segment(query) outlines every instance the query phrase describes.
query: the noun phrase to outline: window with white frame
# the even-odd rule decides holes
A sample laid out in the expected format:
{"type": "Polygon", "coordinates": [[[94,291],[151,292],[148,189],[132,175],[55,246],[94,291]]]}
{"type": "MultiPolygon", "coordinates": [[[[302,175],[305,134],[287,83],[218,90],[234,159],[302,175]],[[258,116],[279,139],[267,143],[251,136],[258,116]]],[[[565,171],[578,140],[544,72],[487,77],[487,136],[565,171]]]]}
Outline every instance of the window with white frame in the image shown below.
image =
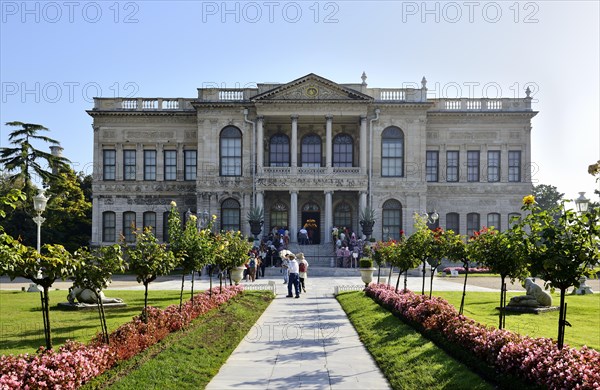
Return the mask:
{"type": "Polygon", "coordinates": [[[499,182],[500,180],[501,153],[500,151],[488,151],[487,156],[487,182],[499,182]]]}
{"type": "Polygon", "coordinates": [[[426,182],[438,182],[439,164],[439,151],[426,151],[426,182]]]}
{"type": "Polygon", "coordinates": [[[177,178],[177,150],[164,150],[164,181],[175,181],[177,178]]]}
{"type": "Polygon", "coordinates": [[[156,150],[144,150],[144,180],[151,181],[156,180],[156,167],[157,165],[156,150]]]}
{"type": "Polygon", "coordinates": [[[227,126],[221,131],[220,138],[220,176],[242,176],[242,133],[237,127],[231,126],[227,126]]]}
{"type": "Polygon", "coordinates": [[[103,180],[116,180],[116,150],[103,150],[103,180]]]}
{"type": "Polygon", "coordinates": [[[400,177],[404,176],[404,135],[401,129],[394,126],[386,128],[382,133],[381,156],[381,174],[385,177],[400,177]]]}

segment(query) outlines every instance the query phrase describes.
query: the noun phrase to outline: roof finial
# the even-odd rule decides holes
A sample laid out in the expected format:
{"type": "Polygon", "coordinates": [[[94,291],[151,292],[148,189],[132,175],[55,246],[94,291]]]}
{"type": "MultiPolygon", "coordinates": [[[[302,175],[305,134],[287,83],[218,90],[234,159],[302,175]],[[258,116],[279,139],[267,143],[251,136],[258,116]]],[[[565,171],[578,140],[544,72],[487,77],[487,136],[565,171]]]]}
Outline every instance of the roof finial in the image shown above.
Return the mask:
{"type": "Polygon", "coordinates": [[[530,86],[528,86],[525,91],[527,99],[528,98],[530,98],[531,91],[529,87],[530,86]]]}
{"type": "Polygon", "coordinates": [[[423,75],[422,81],[421,79],[422,89],[424,89],[426,88],[427,81],[425,77],[423,75]]]}
{"type": "Polygon", "coordinates": [[[362,86],[367,86],[366,80],[367,78],[366,72],[365,74],[364,70],[361,77],[362,81],[362,86]]]}

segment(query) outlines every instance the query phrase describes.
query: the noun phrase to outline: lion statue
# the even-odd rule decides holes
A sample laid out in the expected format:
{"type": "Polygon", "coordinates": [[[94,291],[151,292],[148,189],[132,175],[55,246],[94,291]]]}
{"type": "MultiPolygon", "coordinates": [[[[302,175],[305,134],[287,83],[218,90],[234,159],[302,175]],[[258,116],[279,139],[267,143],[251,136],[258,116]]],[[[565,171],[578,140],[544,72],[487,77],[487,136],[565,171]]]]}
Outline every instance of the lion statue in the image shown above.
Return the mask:
{"type": "MultiPolygon", "coordinates": [[[[90,289],[83,289],[79,287],[73,286],[69,288],[69,293],[67,298],[70,304],[82,303],[89,304],[96,304],[97,302],[96,294],[90,289]]],[[[102,303],[123,303],[123,300],[119,298],[107,298],[101,290],[99,294],[102,303]]]]}
{"type": "Polygon", "coordinates": [[[533,278],[526,278],[525,281],[526,295],[522,296],[517,296],[510,299],[508,306],[515,306],[538,307],[548,307],[552,305],[552,298],[550,294],[545,291],[538,285],[534,282],[533,278]]]}

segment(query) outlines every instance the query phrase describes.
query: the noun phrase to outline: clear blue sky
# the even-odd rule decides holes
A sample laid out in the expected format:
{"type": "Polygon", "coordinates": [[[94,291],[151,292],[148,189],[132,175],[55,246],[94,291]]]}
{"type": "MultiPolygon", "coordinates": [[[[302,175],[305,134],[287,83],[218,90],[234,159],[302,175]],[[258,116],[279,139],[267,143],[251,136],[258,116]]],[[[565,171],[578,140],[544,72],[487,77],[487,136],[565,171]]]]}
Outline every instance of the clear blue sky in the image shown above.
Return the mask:
{"type": "Polygon", "coordinates": [[[0,146],[7,146],[8,120],[42,124],[51,129],[50,136],[59,140],[76,169],[91,173],[93,132],[86,109],[91,109],[93,96],[196,97],[196,88],[216,83],[227,87],[250,85],[260,82],[286,82],[312,72],[340,83],[359,82],[362,71],[366,71],[370,87],[398,87],[427,78],[430,97],[483,96],[523,97],[527,84],[534,90],[534,109],[541,112],[533,120],[532,144],[533,178],[536,183],[555,185],[571,199],[584,190],[589,198],[596,186],[586,167],[600,159],[599,91],[600,12],[599,1],[468,2],[376,1],[259,1],[255,2],[167,1],[26,2],[1,0],[0,5],[0,86],[0,146]]]}

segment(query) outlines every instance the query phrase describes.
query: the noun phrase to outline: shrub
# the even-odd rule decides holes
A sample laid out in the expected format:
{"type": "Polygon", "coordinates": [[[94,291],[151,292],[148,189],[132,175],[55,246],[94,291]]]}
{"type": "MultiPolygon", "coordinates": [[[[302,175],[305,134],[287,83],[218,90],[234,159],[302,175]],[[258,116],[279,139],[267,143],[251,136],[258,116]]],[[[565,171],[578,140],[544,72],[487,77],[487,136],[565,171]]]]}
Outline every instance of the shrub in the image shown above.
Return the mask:
{"type": "Polygon", "coordinates": [[[409,291],[396,293],[394,287],[371,284],[365,292],[376,301],[385,306],[399,316],[428,330],[437,331],[449,341],[458,345],[503,373],[517,376],[533,384],[552,389],[574,388],[583,389],[600,389],[600,352],[584,347],[580,350],[566,347],[559,349],[556,343],[551,339],[522,336],[506,330],[501,330],[480,324],[457,313],[454,307],[441,298],[435,297],[430,299],[422,295],[417,295],[409,291]]]}

